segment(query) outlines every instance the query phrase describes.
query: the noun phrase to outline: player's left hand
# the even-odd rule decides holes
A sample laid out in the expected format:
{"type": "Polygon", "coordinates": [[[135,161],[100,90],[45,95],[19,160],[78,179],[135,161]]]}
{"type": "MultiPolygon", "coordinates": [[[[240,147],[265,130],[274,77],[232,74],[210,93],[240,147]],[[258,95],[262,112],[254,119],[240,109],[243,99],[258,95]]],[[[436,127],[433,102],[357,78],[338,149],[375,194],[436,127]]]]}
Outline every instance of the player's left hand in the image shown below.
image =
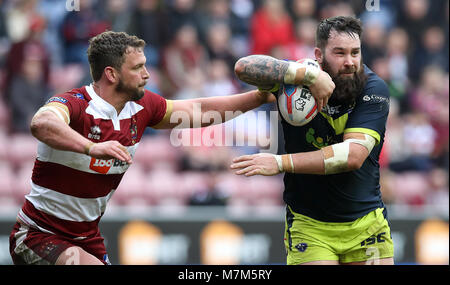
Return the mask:
{"type": "Polygon", "coordinates": [[[328,100],[332,94],[335,88],[335,84],[329,74],[321,70],[320,70],[317,78],[314,84],[310,85],[309,88],[313,97],[315,98],[318,105],[318,109],[320,113],[321,109],[326,106],[328,102],[328,100]]]}
{"type": "Polygon", "coordinates": [[[238,175],[242,175],[243,174],[248,177],[250,176],[257,175],[271,176],[280,173],[275,157],[271,154],[267,153],[257,153],[259,154],[248,155],[244,155],[233,159],[232,163],[229,168],[237,170],[235,173],[238,175]]]}

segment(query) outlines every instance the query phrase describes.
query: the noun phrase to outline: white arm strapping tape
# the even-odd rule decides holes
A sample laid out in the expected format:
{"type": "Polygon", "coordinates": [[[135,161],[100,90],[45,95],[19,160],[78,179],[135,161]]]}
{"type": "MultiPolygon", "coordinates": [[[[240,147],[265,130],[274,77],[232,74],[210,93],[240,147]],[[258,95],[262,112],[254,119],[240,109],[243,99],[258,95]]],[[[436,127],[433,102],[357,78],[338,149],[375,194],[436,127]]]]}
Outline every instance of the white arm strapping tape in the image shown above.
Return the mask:
{"type": "Polygon", "coordinates": [[[46,111],[50,111],[57,115],[61,120],[68,123],[69,125],[70,121],[70,117],[64,109],[56,106],[43,106],[35,113],[37,114],[46,111]],[[61,113],[61,112],[64,114],[67,120],[67,122],[65,119],[61,113]]]}
{"type": "Polygon", "coordinates": [[[274,157],[276,160],[280,173],[283,172],[283,168],[281,155],[274,155],[274,157]]]}
{"type": "Polygon", "coordinates": [[[332,174],[343,172],[347,170],[348,163],[349,145],[350,144],[348,141],[344,141],[344,142],[332,145],[333,152],[333,156],[324,160],[325,171],[325,175],[332,174]]]}
{"type": "Polygon", "coordinates": [[[305,74],[303,81],[303,85],[309,86],[315,83],[320,71],[320,68],[310,65],[306,65],[306,69],[305,74]]]}
{"type": "Polygon", "coordinates": [[[350,143],[354,143],[359,144],[367,148],[369,155],[375,145],[375,140],[371,135],[364,134],[365,139],[348,139],[341,143],[335,144],[331,146],[333,150],[333,156],[329,158],[324,160],[325,166],[325,174],[334,174],[346,171],[348,166],[348,158],[350,146],[350,143]]]}
{"type": "Polygon", "coordinates": [[[293,163],[292,154],[289,154],[289,157],[291,168],[292,173],[295,173],[295,168],[293,163]]]}
{"type": "Polygon", "coordinates": [[[347,139],[348,142],[353,143],[359,144],[367,148],[369,155],[376,143],[376,139],[371,136],[367,134],[364,134],[365,139],[347,139]]]}
{"type": "Polygon", "coordinates": [[[297,71],[297,69],[301,68],[305,68],[305,74],[303,80],[302,85],[309,86],[315,83],[320,71],[320,68],[317,67],[312,65],[299,63],[297,62],[289,62],[289,64],[288,68],[284,77],[284,83],[289,84],[295,84],[295,79],[297,71]]]}
{"type": "Polygon", "coordinates": [[[292,156],[291,154],[287,154],[285,155],[273,155],[277,163],[280,173],[286,171],[294,173],[295,171],[292,156]],[[288,157],[289,161],[289,165],[284,165],[286,166],[286,170],[285,167],[283,165],[283,157],[288,157]]]}
{"type": "Polygon", "coordinates": [[[292,154],[288,154],[278,155],[274,154],[275,160],[277,161],[278,169],[281,172],[287,171],[288,172],[295,173],[294,162],[292,159],[292,154]],[[289,159],[289,162],[286,161],[286,158],[289,159]],[[283,163],[283,159],[285,160],[283,163]]]}

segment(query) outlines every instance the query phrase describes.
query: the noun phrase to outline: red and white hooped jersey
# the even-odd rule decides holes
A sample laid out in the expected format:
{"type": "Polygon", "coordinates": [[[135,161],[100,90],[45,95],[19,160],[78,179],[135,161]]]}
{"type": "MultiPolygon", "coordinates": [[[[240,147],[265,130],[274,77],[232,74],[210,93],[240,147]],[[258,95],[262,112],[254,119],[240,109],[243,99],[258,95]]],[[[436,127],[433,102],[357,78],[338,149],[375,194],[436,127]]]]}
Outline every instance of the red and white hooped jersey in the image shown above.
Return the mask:
{"type": "MultiPolygon", "coordinates": [[[[25,196],[26,200],[18,215],[19,219],[27,225],[48,233],[61,234],[78,240],[95,235],[98,231],[98,223],[106,208],[106,204],[118,186],[129,165],[124,162],[115,159],[107,160],[96,159],[84,154],[54,149],[39,141],[31,182],[31,192],[25,196]]],[[[75,89],[60,95],[53,96],[48,102],[57,102],[66,105],[70,114],[70,127],[93,142],[100,142],[116,140],[127,148],[132,157],[147,126],[153,126],[161,121],[166,113],[167,102],[164,98],[147,90],[140,100],[127,102],[122,111],[118,115],[115,108],[96,94],[92,85],[75,89]]]]}

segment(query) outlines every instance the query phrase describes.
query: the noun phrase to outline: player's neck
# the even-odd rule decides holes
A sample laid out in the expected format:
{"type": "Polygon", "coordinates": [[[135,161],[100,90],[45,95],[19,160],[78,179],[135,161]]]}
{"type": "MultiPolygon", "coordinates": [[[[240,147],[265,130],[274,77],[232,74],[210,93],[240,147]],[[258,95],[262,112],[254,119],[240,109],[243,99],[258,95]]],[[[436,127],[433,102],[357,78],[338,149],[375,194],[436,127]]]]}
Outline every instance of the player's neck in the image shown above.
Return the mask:
{"type": "Polygon", "coordinates": [[[115,91],[113,86],[104,86],[106,85],[99,83],[101,82],[95,82],[92,84],[94,90],[96,94],[111,105],[116,109],[117,114],[120,114],[121,111],[124,107],[127,101],[124,99],[125,97],[115,91]]]}

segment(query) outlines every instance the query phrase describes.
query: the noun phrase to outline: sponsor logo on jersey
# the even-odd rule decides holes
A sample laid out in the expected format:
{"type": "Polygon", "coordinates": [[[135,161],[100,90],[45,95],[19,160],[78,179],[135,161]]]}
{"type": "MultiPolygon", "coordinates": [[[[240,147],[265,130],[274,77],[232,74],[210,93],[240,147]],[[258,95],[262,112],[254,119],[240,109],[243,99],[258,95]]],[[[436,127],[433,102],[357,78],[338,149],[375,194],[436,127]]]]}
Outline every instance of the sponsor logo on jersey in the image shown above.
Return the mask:
{"type": "MultiPolygon", "coordinates": [[[[328,115],[334,117],[332,116],[337,115],[341,113],[351,113],[356,105],[356,102],[354,102],[350,105],[341,105],[333,106],[327,105],[323,107],[322,112],[326,113],[328,115]]],[[[365,100],[365,96],[364,95],[363,100],[365,100]]]]}
{"type": "Polygon", "coordinates": [[[89,168],[94,171],[102,174],[106,174],[111,168],[112,167],[122,167],[127,165],[127,163],[123,161],[117,159],[103,160],[104,159],[91,158],[91,160],[89,168]]]}
{"type": "Polygon", "coordinates": [[[47,100],[46,104],[47,104],[51,102],[56,102],[65,104],[69,101],[67,99],[60,97],[54,97],[50,98],[49,100],[47,100]]]}
{"type": "Polygon", "coordinates": [[[333,106],[326,105],[323,110],[326,113],[331,116],[332,115],[340,113],[340,108],[342,107],[341,105],[333,106]]]}
{"type": "Polygon", "coordinates": [[[371,94],[369,95],[364,95],[362,99],[366,102],[370,101],[379,102],[384,102],[389,103],[389,98],[381,96],[375,94],[371,94]]]}

